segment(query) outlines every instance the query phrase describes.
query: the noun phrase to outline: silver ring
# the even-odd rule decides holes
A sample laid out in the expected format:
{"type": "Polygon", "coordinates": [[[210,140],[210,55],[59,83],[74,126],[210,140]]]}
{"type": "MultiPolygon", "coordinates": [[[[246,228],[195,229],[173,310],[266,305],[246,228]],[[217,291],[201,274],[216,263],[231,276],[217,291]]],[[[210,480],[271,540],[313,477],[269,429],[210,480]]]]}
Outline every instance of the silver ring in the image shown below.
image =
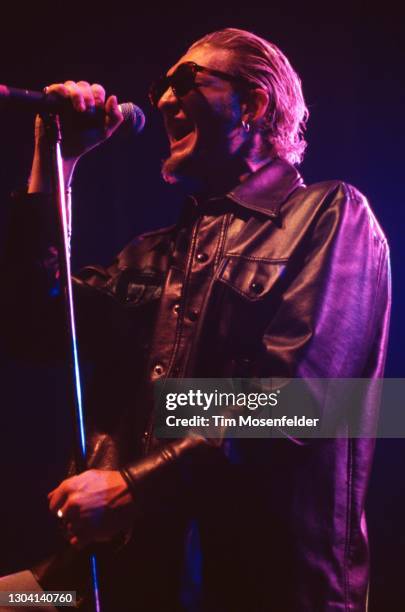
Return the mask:
{"type": "Polygon", "coordinates": [[[61,509],[60,508],[57,512],[57,516],[59,519],[63,519],[64,517],[63,518],[63,513],[61,509]]]}

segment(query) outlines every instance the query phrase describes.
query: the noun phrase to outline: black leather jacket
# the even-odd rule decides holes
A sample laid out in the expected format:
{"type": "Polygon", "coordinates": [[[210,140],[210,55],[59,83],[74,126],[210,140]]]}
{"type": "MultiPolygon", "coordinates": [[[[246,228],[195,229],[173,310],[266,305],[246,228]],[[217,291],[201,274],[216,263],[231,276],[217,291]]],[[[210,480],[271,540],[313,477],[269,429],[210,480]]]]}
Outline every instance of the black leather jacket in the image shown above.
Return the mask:
{"type": "MultiPolygon", "coordinates": [[[[188,200],[177,225],[141,236],[123,250],[110,267],[88,266],[76,276],[77,313],[82,357],[95,360],[97,365],[88,399],[89,466],[103,468],[126,467],[140,511],[130,541],[107,552],[105,582],[115,598],[111,609],[153,611],[181,610],[306,612],[365,611],[368,582],[368,547],[364,505],[374,445],[371,439],[267,440],[231,440],[220,445],[198,438],[159,442],[153,435],[151,382],[163,377],[310,377],[321,378],[382,377],[385,359],[390,305],[389,253],[387,242],[363,195],[350,186],[335,180],[306,187],[295,168],[280,159],[259,170],[224,197],[202,202],[188,200]]],[[[7,266],[10,320],[8,332],[13,350],[46,358],[60,354],[60,313],[52,230],[45,230],[44,218],[51,215],[42,195],[19,198],[15,205],[15,224],[23,240],[10,242],[7,266]],[[17,297],[22,276],[26,287],[23,306],[17,297]]],[[[45,586],[55,588],[66,562],[59,559],[37,566],[36,573],[45,586]]],[[[376,407],[365,399],[364,416],[374,422],[376,407]]],[[[76,590],[80,564],[75,560],[72,584],[76,590]]]]}

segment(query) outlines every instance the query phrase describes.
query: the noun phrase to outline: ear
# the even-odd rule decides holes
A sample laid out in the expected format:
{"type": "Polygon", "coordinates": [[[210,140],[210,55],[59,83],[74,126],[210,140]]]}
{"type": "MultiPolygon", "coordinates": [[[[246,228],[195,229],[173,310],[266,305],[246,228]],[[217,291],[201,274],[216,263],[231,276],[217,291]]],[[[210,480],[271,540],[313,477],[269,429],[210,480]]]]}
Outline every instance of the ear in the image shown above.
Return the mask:
{"type": "Polygon", "coordinates": [[[247,97],[242,105],[242,120],[254,125],[263,118],[268,108],[270,100],[268,92],[263,89],[258,89],[249,90],[247,97]]]}

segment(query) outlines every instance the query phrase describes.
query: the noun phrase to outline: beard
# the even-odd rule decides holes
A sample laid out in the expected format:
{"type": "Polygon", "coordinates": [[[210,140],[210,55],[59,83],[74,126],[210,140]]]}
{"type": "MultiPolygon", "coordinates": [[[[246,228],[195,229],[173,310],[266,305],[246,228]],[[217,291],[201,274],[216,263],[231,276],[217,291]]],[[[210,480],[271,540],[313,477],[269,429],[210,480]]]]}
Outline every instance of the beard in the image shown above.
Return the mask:
{"type": "Polygon", "coordinates": [[[174,148],[168,158],[163,161],[161,172],[164,181],[170,184],[174,184],[193,177],[201,168],[201,164],[204,165],[204,161],[196,148],[196,138],[194,137],[192,142],[188,144],[188,146],[178,149],[174,148]]]}
{"type": "Polygon", "coordinates": [[[191,165],[190,160],[190,155],[178,154],[174,153],[164,160],[161,169],[161,173],[163,180],[169,184],[175,184],[180,182],[189,175],[190,168],[188,167],[191,165]]]}
{"type": "Polygon", "coordinates": [[[163,180],[169,184],[177,184],[181,183],[190,187],[195,186],[209,182],[213,177],[217,176],[219,169],[227,157],[223,152],[220,154],[214,149],[208,146],[196,146],[194,142],[193,145],[183,150],[174,150],[168,158],[163,161],[161,172],[163,180]]]}
{"type": "Polygon", "coordinates": [[[217,180],[220,175],[225,173],[235,165],[234,153],[230,149],[228,135],[221,124],[222,129],[206,131],[205,138],[197,129],[189,140],[178,146],[172,146],[170,155],[162,163],[161,174],[164,181],[170,184],[182,183],[186,186],[209,184],[217,180]]]}

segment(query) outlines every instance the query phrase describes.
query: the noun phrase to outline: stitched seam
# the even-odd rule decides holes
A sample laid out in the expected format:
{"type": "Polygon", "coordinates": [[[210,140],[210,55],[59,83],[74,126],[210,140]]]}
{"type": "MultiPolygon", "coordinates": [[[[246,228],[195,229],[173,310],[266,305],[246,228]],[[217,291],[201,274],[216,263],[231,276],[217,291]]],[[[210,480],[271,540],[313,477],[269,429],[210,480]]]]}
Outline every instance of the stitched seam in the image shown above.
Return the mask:
{"type": "MultiPolygon", "coordinates": [[[[221,282],[225,284],[238,293],[238,294],[252,302],[259,301],[264,296],[251,297],[246,293],[239,289],[233,284],[229,281],[219,276],[218,279],[221,282]]],[[[272,263],[276,264],[281,263],[288,263],[288,259],[270,260],[269,259],[257,258],[248,256],[244,256],[239,258],[251,261],[257,261],[261,262],[264,261],[267,263],[272,263]]],[[[232,254],[226,254],[226,258],[232,256],[232,254]]]]}
{"type": "MultiPolygon", "coordinates": [[[[377,298],[379,293],[381,280],[384,257],[384,252],[382,248],[379,257],[377,272],[377,280],[374,287],[374,294],[372,303],[373,305],[371,316],[368,317],[367,338],[373,339],[373,332],[375,325],[377,314],[377,298]]],[[[364,362],[363,365],[364,368],[364,362]]]]}
{"type": "Polygon", "coordinates": [[[223,252],[225,247],[225,237],[227,234],[230,222],[230,215],[228,212],[224,217],[221,227],[220,238],[218,242],[217,251],[215,255],[214,262],[214,276],[215,274],[215,270],[219,264],[223,256],[223,252]]]}
{"type": "MultiPolygon", "coordinates": [[[[204,321],[208,303],[211,296],[213,286],[217,279],[217,272],[214,265],[213,275],[211,279],[202,305],[199,319],[194,336],[194,342],[189,356],[185,365],[186,373],[190,369],[190,365],[193,366],[193,360],[194,360],[199,339],[204,321]]],[[[231,215],[226,213],[221,228],[221,238],[219,241],[217,249],[218,257],[218,262],[222,257],[222,253],[225,245],[227,232],[229,227],[231,215]]]]}
{"type": "Polygon", "coordinates": [[[186,267],[185,277],[180,298],[180,309],[177,322],[175,339],[172,354],[168,366],[167,372],[170,371],[176,358],[181,337],[184,320],[184,305],[188,290],[191,272],[198,232],[198,229],[200,225],[200,219],[198,219],[193,229],[192,239],[189,252],[189,256],[186,267]]]}
{"type": "Polygon", "coordinates": [[[235,253],[229,252],[231,253],[226,253],[224,256],[237,258],[252,261],[261,261],[271,263],[287,263],[289,260],[289,258],[271,258],[259,257],[242,255],[235,253]]]}
{"type": "Polygon", "coordinates": [[[245,293],[239,289],[229,281],[225,280],[226,279],[219,278],[218,280],[223,283],[230,287],[231,289],[235,291],[243,297],[248,299],[251,301],[257,301],[261,299],[261,296],[255,297],[250,297],[245,293]]]}
{"type": "Polygon", "coordinates": [[[233,192],[231,192],[228,197],[232,200],[241,205],[249,209],[253,210],[262,214],[269,217],[275,217],[277,216],[277,212],[276,208],[270,208],[270,206],[268,210],[251,204],[248,204],[241,199],[236,196],[233,192]]]}
{"type": "Polygon", "coordinates": [[[383,260],[383,256],[384,254],[382,250],[381,251],[378,264],[377,281],[375,285],[374,297],[373,302],[373,310],[372,317],[370,316],[368,320],[367,336],[370,337],[375,326],[375,322],[377,314],[377,298],[380,288],[381,278],[382,274],[383,260]]]}
{"type": "MultiPolygon", "coordinates": [[[[346,196],[351,199],[349,200],[355,203],[359,206],[363,206],[366,210],[368,215],[370,216],[371,209],[367,200],[365,201],[357,195],[356,190],[350,184],[346,183],[342,183],[346,196]]],[[[374,232],[375,236],[380,243],[386,247],[387,247],[388,243],[386,238],[381,236],[379,232],[374,232]]],[[[372,222],[377,225],[378,229],[382,231],[378,222],[374,217],[372,222]]]]}
{"type": "Polygon", "coordinates": [[[346,538],[344,558],[344,581],[345,603],[345,610],[349,612],[350,608],[349,599],[350,588],[349,571],[350,542],[351,528],[351,512],[352,490],[352,459],[353,461],[352,452],[352,439],[348,438],[348,444],[347,459],[348,463],[347,474],[348,484],[346,518],[346,538]]]}
{"type": "MultiPolygon", "coordinates": [[[[155,280],[160,281],[164,279],[164,274],[158,271],[154,272],[146,272],[141,269],[135,269],[128,266],[124,268],[120,269],[120,273],[129,273],[129,281],[138,280],[151,279],[155,280]]],[[[106,278],[114,278],[114,276],[106,276],[106,278]]],[[[115,277],[119,277],[118,273],[115,277]]],[[[91,269],[90,267],[85,269],[91,269]]]]}

